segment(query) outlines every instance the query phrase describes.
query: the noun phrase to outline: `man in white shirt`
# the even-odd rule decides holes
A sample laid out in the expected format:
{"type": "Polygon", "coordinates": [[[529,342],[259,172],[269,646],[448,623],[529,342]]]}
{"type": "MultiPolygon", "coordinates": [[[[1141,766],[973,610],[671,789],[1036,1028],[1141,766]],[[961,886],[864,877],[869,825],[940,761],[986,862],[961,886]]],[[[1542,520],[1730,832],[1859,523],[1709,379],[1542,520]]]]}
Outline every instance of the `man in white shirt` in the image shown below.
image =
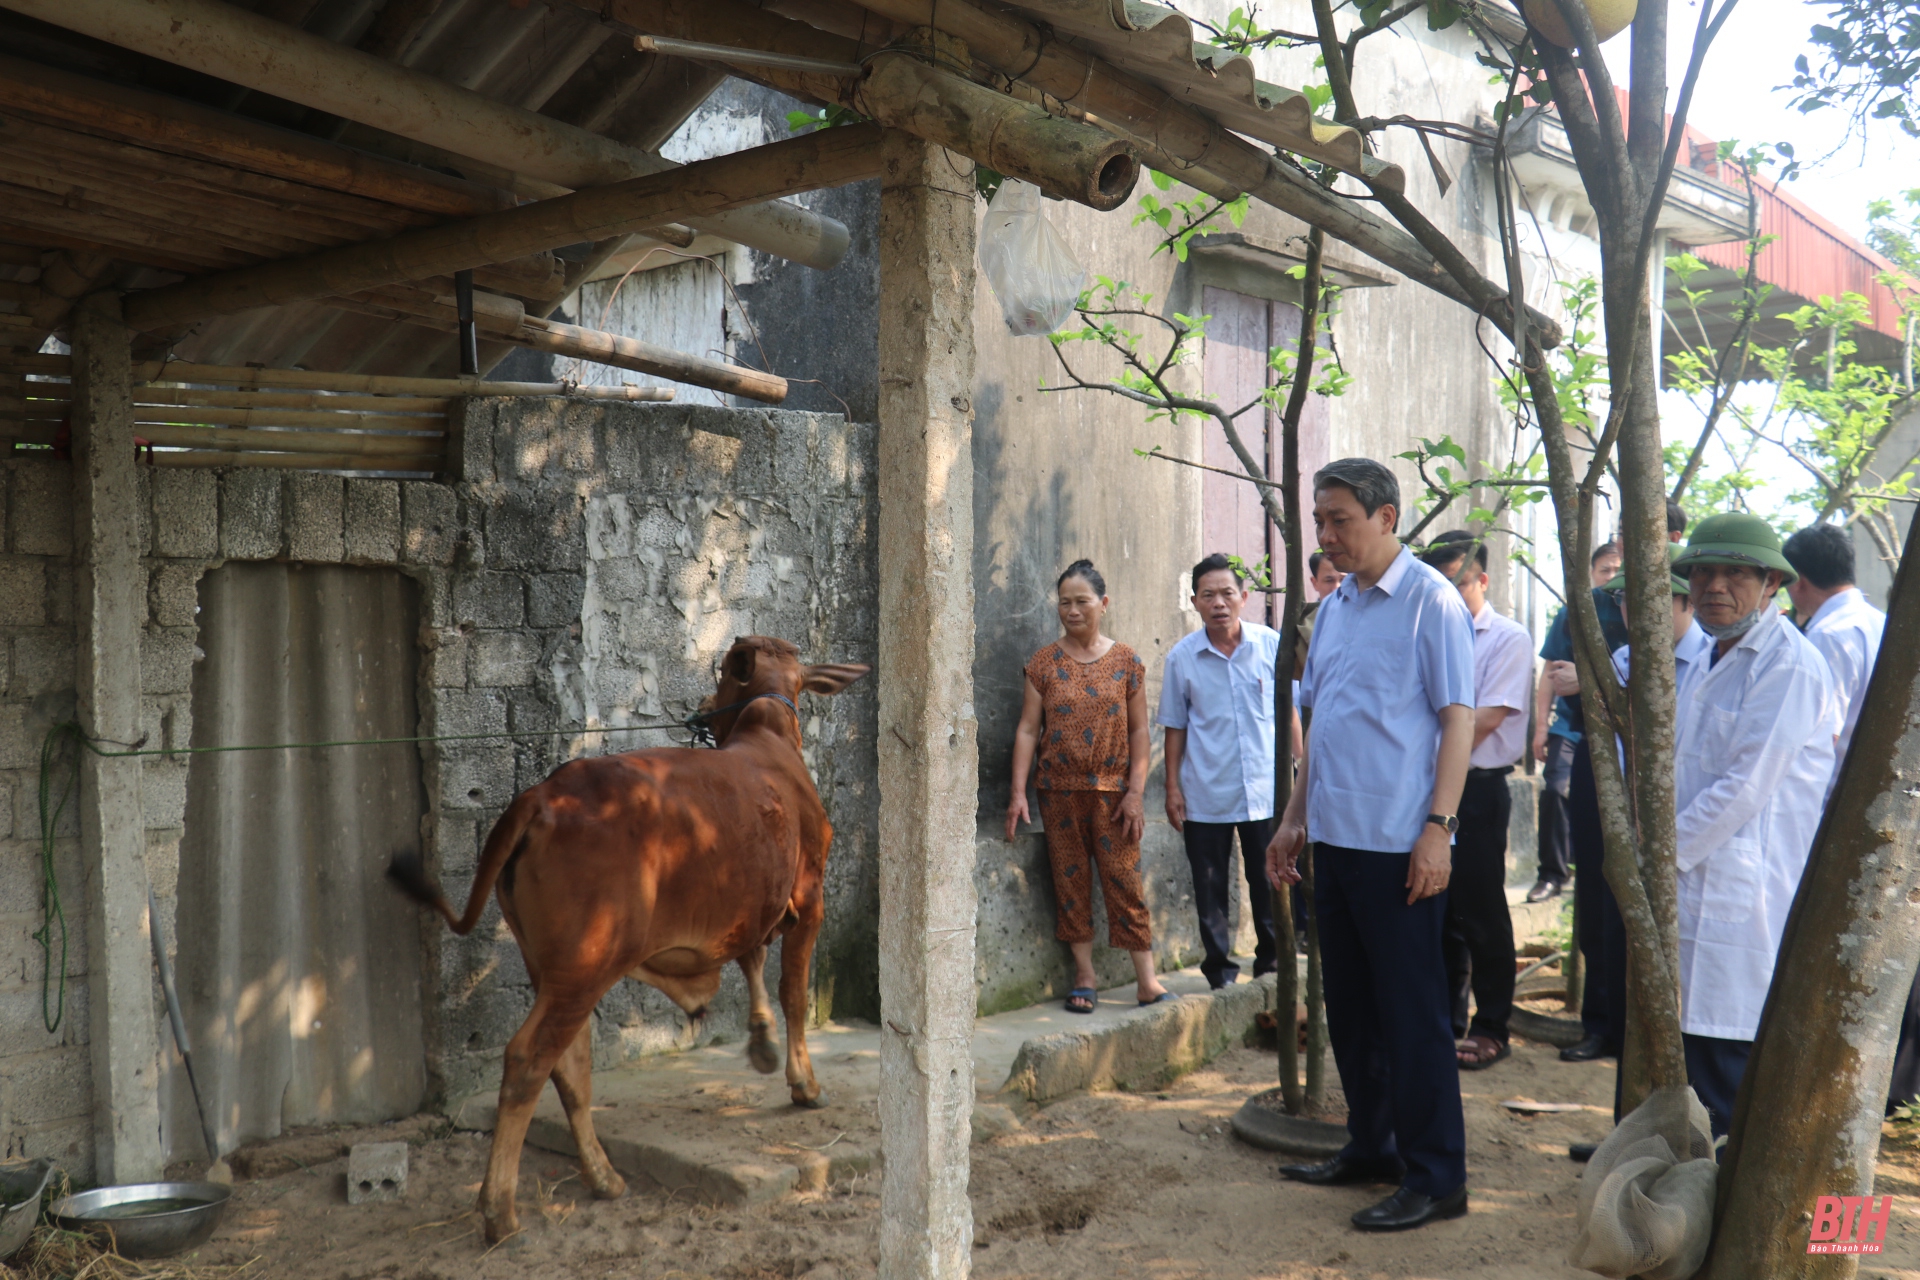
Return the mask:
{"type": "Polygon", "coordinates": [[[1321,547],[1349,577],[1322,603],[1301,684],[1300,704],[1314,712],[1295,790],[1267,855],[1267,874],[1274,883],[1299,883],[1297,860],[1311,840],[1329,1032],[1348,1107],[1349,1144],[1328,1162],[1282,1166],[1284,1177],[1317,1185],[1399,1180],[1395,1194],[1350,1219],[1362,1231],[1402,1230],[1467,1212],[1464,1127],[1442,947],[1457,808],[1473,742],[1473,619],[1454,584],[1414,557],[1396,539],[1398,480],[1379,462],[1356,457],[1330,463],[1314,476],[1314,517],[1321,547]]]}
{"type": "Polygon", "coordinates": [[[1459,811],[1459,828],[1454,844],[1444,946],[1452,999],[1452,1016],[1462,1070],[1482,1070],[1510,1056],[1508,1029],[1515,984],[1513,923],[1505,892],[1511,797],[1507,780],[1525,747],[1526,709],[1533,684],[1532,641],[1525,629],[1493,608],[1487,601],[1489,552],[1485,540],[1461,529],[1437,535],[1420,559],[1454,583],[1472,615],[1474,631],[1474,706],[1473,745],[1459,811]],[[1468,1021],[1469,987],[1476,1008],[1468,1021]]]}
{"type": "Polygon", "coordinates": [[[1828,664],[1815,647],[1778,613],[1772,602],[1780,586],[1797,578],[1772,528],[1756,516],[1736,512],[1701,520],[1673,569],[1689,579],[1696,623],[1715,641],[1704,662],[1689,663],[1679,674],[1675,742],[1678,909],[1683,1043],[1690,1082],[1710,1113],[1714,1135],[1725,1134],[1768,990],[1785,925],[1822,813],[1842,713],[1828,664]]]}
{"type": "Polygon", "coordinates": [[[1803,528],[1788,538],[1781,551],[1799,577],[1785,587],[1805,636],[1827,660],[1845,709],[1836,755],[1836,777],[1853,735],[1884,631],[1885,615],[1869,603],[1855,584],[1853,542],[1843,530],[1827,522],[1803,528]]]}
{"type": "Polygon", "coordinates": [[[1262,853],[1272,832],[1274,777],[1274,674],[1279,632],[1241,617],[1249,594],[1228,557],[1217,552],[1200,561],[1191,572],[1192,602],[1205,626],[1176,642],[1165,659],[1158,719],[1165,732],[1166,813],[1170,824],[1182,834],[1191,869],[1204,956],[1200,968],[1213,989],[1234,984],[1240,972],[1230,953],[1231,853],[1238,836],[1256,939],[1255,978],[1277,967],[1277,944],[1272,917],[1272,896],[1262,876],[1262,853]]]}

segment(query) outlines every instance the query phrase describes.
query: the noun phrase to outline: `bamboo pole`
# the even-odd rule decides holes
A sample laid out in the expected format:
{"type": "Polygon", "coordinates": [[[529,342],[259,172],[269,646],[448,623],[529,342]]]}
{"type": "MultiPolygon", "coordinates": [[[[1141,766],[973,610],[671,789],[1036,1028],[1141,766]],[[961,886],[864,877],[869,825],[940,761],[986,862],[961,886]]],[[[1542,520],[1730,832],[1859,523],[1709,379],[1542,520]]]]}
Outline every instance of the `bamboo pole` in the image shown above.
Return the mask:
{"type": "MultiPolygon", "coordinates": [[[[593,187],[672,169],[672,162],[535,112],[510,105],[217,0],[0,0],[0,7],[305,106],[566,187],[593,187]]],[[[844,225],[789,203],[712,210],[694,225],[763,251],[825,269],[838,264],[850,242],[844,225]]]]}
{"type": "MultiPolygon", "coordinates": [[[[478,292],[474,296],[476,324],[494,337],[517,345],[617,367],[774,404],[783,402],[789,390],[786,380],[774,374],[701,357],[617,335],[527,315],[519,300],[478,292]]],[[[447,332],[457,327],[458,313],[452,299],[404,286],[392,286],[338,301],[371,314],[387,313],[447,332]]]]}
{"type": "MultiPolygon", "coordinates": [[[[332,373],[308,370],[206,365],[184,362],[145,361],[133,365],[133,380],[137,384],[159,382],[346,392],[373,396],[518,397],[556,396],[633,401],[668,401],[675,395],[670,388],[631,386],[596,386],[559,382],[541,383],[332,373]]],[[[63,355],[0,355],[0,373],[65,378],[71,373],[71,358],[63,355]]],[[[63,383],[26,383],[27,388],[68,386],[63,383]]]]}
{"type": "Polygon", "coordinates": [[[238,168],[439,217],[466,217],[510,207],[517,203],[510,192],[381,157],[180,99],[0,54],[0,107],[169,153],[238,168]]]}
{"type": "Polygon", "coordinates": [[[664,222],[698,220],[693,215],[745,206],[775,196],[840,185],[877,174],[880,129],[864,125],[815,132],[657,174],[441,226],[404,232],[381,241],[326,250],[300,258],[232,271],[126,296],[126,322],[139,331],[163,330],[211,316],[339,295],[466,269],[586,240],[597,240],[664,222]]]}
{"type": "MultiPolygon", "coordinates": [[[[136,406],[203,406],[228,408],[329,410],[337,412],[364,411],[385,414],[445,415],[452,398],[447,396],[390,396],[242,390],[223,390],[135,385],[131,396],[136,406]]],[[[71,400],[66,383],[24,383],[24,396],[28,402],[63,407],[71,400]]],[[[15,400],[0,392],[0,406],[20,407],[15,400]]]]}
{"type": "Polygon", "coordinates": [[[207,468],[275,468],[291,470],[362,471],[429,473],[441,471],[444,466],[444,454],[437,453],[415,456],[373,457],[351,454],[301,454],[225,453],[192,449],[192,451],[156,452],[142,460],[158,467],[207,468]]]}

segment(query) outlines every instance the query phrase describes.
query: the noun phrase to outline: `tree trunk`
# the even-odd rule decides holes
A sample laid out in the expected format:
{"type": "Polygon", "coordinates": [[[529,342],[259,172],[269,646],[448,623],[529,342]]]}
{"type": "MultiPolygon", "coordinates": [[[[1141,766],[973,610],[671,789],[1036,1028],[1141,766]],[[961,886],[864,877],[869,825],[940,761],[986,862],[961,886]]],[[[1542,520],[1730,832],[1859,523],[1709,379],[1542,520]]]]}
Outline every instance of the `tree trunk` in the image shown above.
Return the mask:
{"type": "Polygon", "coordinates": [[[1920,591],[1907,581],[1920,557],[1920,521],[1914,521],[1891,596],[1885,635],[1848,754],[1796,895],[1722,1160],[1712,1253],[1700,1275],[1705,1280],[1745,1280],[1749,1277],[1850,1277],[1856,1273],[1856,1257],[1807,1254],[1811,1213],[1820,1196],[1866,1196],[1872,1192],[1881,1123],[1900,1023],[1915,972],[1920,924],[1920,752],[1920,591]]]}
{"type": "MultiPolygon", "coordinates": [[[[1276,668],[1276,707],[1285,711],[1276,717],[1276,763],[1275,818],[1283,814],[1292,794],[1293,768],[1291,730],[1293,715],[1292,687],[1305,588],[1302,515],[1300,505],[1299,430],[1315,367],[1321,308],[1323,233],[1316,227],[1309,232],[1302,289],[1302,312],[1291,386],[1281,420],[1281,530],[1287,566],[1276,668]]],[[[1316,931],[1309,850],[1304,862],[1307,875],[1298,888],[1306,897],[1309,942],[1307,1087],[1305,1098],[1297,1102],[1292,1095],[1296,1080],[1290,1063],[1284,1084],[1289,1090],[1288,1113],[1300,1114],[1303,1106],[1317,1109],[1324,1097],[1324,1003],[1314,962],[1316,931]]],[[[1289,990],[1296,985],[1297,949],[1292,944],[1277,958],[1289,990]]],[[[1283,1064],[1287,1062],[1298,1037],[1291,1024],[1293,1005],[1285,1008],[1283,1064]]],[[[1294,938],[1289,899],[1285,937],[1294,938]]]]}

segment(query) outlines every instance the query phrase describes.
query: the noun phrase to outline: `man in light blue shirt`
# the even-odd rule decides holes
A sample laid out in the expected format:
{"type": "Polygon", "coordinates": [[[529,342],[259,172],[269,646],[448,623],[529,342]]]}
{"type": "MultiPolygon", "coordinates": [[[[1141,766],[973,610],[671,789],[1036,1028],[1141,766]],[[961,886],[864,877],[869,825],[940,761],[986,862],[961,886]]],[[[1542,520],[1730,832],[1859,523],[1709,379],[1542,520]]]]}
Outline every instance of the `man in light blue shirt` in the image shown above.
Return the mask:
{"type": "Polygon", "coordinates": [[[1401,1230],[1467,1212],[1464,1126],[1443,948],[1453,832],[1472,745],[1475,697],[1473,617],[1452,582],[1404,549],[1395,536],[1400,491],[1391,471],[1369,458],[1331,462],[1314,476],[1314,517],[1321,546],[1349,576],[1321,607],[1301,684],[1301,704],[1314,712],[1298,784],[1267,853],[1269,877],[1277,883],[1298,883],[1297,859],[1311,840],[1329,1032],[1348,1105],[1350,1143],[1336,1156],[1321,1164],[1282,1166],[1285,1177],[1319,1185],[1398,1180],[1393,1196],[1351,1217],[1362,1230],[1401,1230]]]}
{"type": "Polygon", "coordinates": [[[1274,673],[1279,633],[1240,615],[1249,595],[1229,558],[1217,552],[1200,561],[1192,570],[1193,604],[1206,625],[1175,643],[1165,659],[1159,717],[1165,736],[1167,817],[1184,839],[1192,872],[1204,957],[1200,968],[1214,989],[1233,984],[1240,971],[1232,959],[1229,920],[1232,844],[1238,834],[1256,938],[1255,977],[1274,970],[1278,961],[1269,888],[1261,871],[1263,853],[1272,831],[1274,771],[1274,673]]]}

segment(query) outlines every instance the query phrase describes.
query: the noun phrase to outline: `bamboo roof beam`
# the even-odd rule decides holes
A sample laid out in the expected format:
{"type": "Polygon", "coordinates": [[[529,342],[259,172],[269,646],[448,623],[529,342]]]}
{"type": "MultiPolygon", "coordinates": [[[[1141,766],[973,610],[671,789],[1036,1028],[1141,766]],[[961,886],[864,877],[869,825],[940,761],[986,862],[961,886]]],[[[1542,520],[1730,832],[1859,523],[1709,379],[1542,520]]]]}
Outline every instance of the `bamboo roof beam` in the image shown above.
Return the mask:
{"type": "Polygon", "coordinates": [[[733,0],[607,0],[606,13],[623,26],[668,38],[853,63],[867,52],[865,76],[853,77],[756,65],[741,74],[804,99],[843,104],[878,122],[954,150],[1000,172],[1032,182],[1051,194],[1109,211],[1124,201],[1138,178],[1138,161],[1129,140],[978,84],[946,68],[965,64],[965,52],[948,49],[873,53],[857,43],[733,0]]]}
{"type": "MultiPolygon", "coordinates": [[[[576,190],[604,185],[676,168],[663,158],[330,41],[217,0],[0,0],[0,6],[101,40],[428,145],[576,190]]],[[[713,211],[695,227],[810,266],[829,269],[842,259],[850,239],[843,224],[792,204],[756,202],[755,206],[713,211]]]]}
{"type": "Polygon", "coordinates": [[[442,218],[471,216],[513,206],[517,202],[510,192],[414,165],[409,165],[191,102],[0,54],[0,107],[38,119],[178,156],[244,170],[442,218]]]}
{"type": "MultiPolygon", "coordinates": [[[[335,373],[310,370],[208,365],[177,361],[144,361],[131,366],[136,397],[147,393],[139,385],[156,383],[341,392],[369,396],[551,396],[632,401],[671,401],[673,389],[647,386],[593,386],[563,382],[541,383],[335,373]]],[[[0,374],[67,379],[71,374],[71,356],[0,353],[0,374]]],[[[55,389],[71,394],[68,383],[30,382],[23,384],[34,394],[55,389]]]]}
{"type": "Polygon", "coordinates": [[[734,209],[783,195],[845,184],[875,175],[879,169],[879,128],[865,125],[817,132],[657,174],[440,226],[403,232],[381,241],[342,247],[130,294],[125,301],[126,322],[139,331],[163,330],[211,316],[357,292],[443,274],[584,241],[595,241],[665,222],[704,222],[703,215],[734,209]]]}

